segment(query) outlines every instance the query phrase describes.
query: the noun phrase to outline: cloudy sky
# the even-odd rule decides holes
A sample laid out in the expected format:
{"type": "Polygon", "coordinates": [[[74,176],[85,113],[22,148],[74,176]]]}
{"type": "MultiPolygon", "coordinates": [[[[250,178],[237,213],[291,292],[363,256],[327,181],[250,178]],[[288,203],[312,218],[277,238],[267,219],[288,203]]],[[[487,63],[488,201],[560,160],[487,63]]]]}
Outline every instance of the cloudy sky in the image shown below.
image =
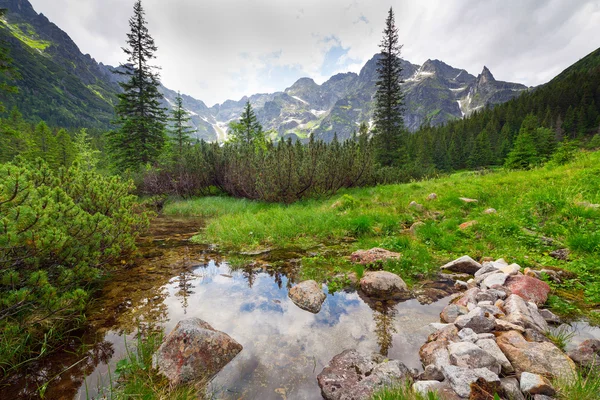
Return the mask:
{"type": "MultiPolygon", "coordinates": [[[[395,11],[400,40],[404,44],[402,57],[419,65],[428,59],[438,59],[477,75],[485,64],[498,79],[534,85],[546,82],[566,67],[600,46],[600,0],[419,0],[171,0],[143,0],[151,33],[159,46],[157,64],[162,67],[162,80],[166,86],[201,99],[209,105],[255,93],[283,90],[301,77],[308,76],[321,83],[334,73],[359,70],[377,51],[387,11],[391,4],[395,11]]],[[[43,13],[71,36],[84,53],[88,53],[98,61],[113,65],[125,61],[122,51],[134,0],[30,0],[36,10],[43,13]]]]}

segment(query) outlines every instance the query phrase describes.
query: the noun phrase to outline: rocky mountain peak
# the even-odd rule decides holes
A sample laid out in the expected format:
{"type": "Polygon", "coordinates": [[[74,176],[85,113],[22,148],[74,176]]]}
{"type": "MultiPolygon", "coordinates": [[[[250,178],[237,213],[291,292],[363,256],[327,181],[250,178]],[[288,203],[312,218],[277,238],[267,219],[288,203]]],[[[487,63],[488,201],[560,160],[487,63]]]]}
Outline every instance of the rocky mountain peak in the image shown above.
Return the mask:
{"type": "Polygon", "coordinates": [[[290,92],[294,92],[302,90],[311,89],[317,89],[319,85],[315,83],[315,82],[312,78],[304,77],[299,79],[293,84],[293,85],[286,89],[285,90],[286,93],[290,92]]]}
{"type": "Polygon", "coordinates": [[[478,85],[480,85],[496,81],[490,70],[485,66],[484,66],[481,74],[477,77],[477,81],[478,85]]]}

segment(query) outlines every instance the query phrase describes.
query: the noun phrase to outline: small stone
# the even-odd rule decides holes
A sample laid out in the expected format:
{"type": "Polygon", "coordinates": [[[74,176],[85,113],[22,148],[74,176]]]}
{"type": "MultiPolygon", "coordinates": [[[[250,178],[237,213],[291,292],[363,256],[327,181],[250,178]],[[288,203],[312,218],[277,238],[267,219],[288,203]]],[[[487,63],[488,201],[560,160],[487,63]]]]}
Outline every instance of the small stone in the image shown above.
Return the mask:
{"type": "Polygon", "coordinates": [[[495,262],[495,263],[500,264],[508,265],[508,264],[505,260],[504,258],[499,258],[501,259],[497,259],[495,262]]]}
{"type": "Polygon", "coordinates": [[[473,199],[464,197],[460,197],[459,199],[464,202],[467,203],[475,203],[479,201],[477,199],[473,199]]]}
{"type": "Polygon", "coordinates": [[[419,228],[425,225],[425,223],[421,221],[417,221],[411,225],[409,229],[410,233],[414,235],[419,228]]]}
{"type": "Polygon", "coordinates": [[[450,304],[444,308],[441,313],[440,317],[443,322],[450,323],[454,323],[457,318],[462,315],[466,315],[469,312],[467,308],[456,304],[450,304]]]}
{"type": "Polygon", "coordinates": [[[494,329],[495,323],[493,318],[491,319],[486,317],[483,310],[477,307],[465,315],[460,316],[456,319],[455,324],[459,329],[470,328],[476,333],[485,333],[490,332],[494,329]]]}
{"type": "Polygon", "coordinates": [[[503,300],[499,299],[494,303],[494,307],[495,306],[501,309],[504,307],[505,302],[503,300]]]}
{"type": "Polygon", "coordinates": [[[423,206],[420,204],[414,201],[412,201],[409,205],[409,207],[414,209],[419,212],[423,210],[423,206]]]}
{"type": "Polygon", "coordinates": [[[514,263],[507,266],[502,266],[500,269],[502,272],[508,275],[516,275],[521,271],[521,267],[517,264],[514,263]]]}
{"type": "Polygon", "coordinates": [[[467,282],[460,280],[456,280],[458,281],[455,281],[454,287],[459,290],[466,290],[469,288],[469,284],[467,282]]]}
{"type": "Polygon", "coordinates": [[[326,296],[322,289],[322,286],[313,280],[308,280],[300,283],[290,289],[288,295],[294,304],[300,308],[315,314],[319,312],[323,303],[326,298],[326,296]]]}
{"type": "Polygon", "coordinates": [[[583,342],[576,348],[568,352],[569,357],[576,363],[581,366],[585,368],[592,368],[592,367],[596,369],[600,368],[600,340],[594,339],[588,339],[583,342]]]}
{"type": "Polygon", "coordinates": [[[488,369],[486,368],[462,368],[450,365],[442,367],[442,371],[452,387],[457,394],[462,397],[467,398],[471,395],[471,384],[477,381],[477,379],[482,378],[488,382],[496,382],[500,383],[499,377],[488,369]]]}
{"type": "MultiPolygon", "coordinates": [[[[475,277],[475,282],[479,285],[487,278],[493,275],[502,274],[502,272],[498,270],[495,270],[484,274],[478,275],[480,276],[475,277]]],[[[485,290],[488,288],[483,287],[480,289],[485,290]]]]}
{"type": "Polygon", "coordinates": [[[461,341],[474,343],[478,340],[478,336],[473,330],[469,328],[461,329],[458,333],[458,337],[459,337],[461,341]]]}
{"type": "Polygon", "coordinates": [[[466,307],[469,303],[477,303],[477,296],[480,291],[480,289],[476,287],[472,288],[471,288],[462,294],[460,298],[453,304],[455,304],[466,307]]]}
{"type": "Polygon", "coordinates": [[[520,379],[520,388],[523,393],[531,395],[541,394],[542,395],[553,396],[556,392],[550,382],[544,377],[540,375],[534,374],[527,372],[522,372],[520,379]]]}
{"type": "Polygon", "coordinates": [[[495,265],[497,264],[490,262],[487,262],[483,263],[482,268],[477,271],[474,275],[476,277],[492,272],[496,272],[500,269],[495,265]]]}
{"type": "Polygon", "coordinates": [[[438,197],[436,193],[432,193],[427,196],[427,200],[434,200],[438,198],[438,197]]]}
{"type": "Polygon", "coordinates": [[[440,267],[441,270],[448,270],[452,272],[465,273],[469,274],[473,274],[479,270],[482,266],[477,262],[470,257],[465,255],[440,267]]]}
{"type": "Polygon", "coordinates": [[[558,249],[551,252],[550,255],[552,257],[559,260],[568,261],[569,255],[570,254],[569,249],[564,248],[562,249],[558,249]]]}
{"type": "Polygon", "coordinates": [[[487,339],[491,339],[495,340],[495,335],[492,333],[479,333],[481,334],[477,334],[478,340],[487,339]]]}
{"type": "Polygon", "coordinates": [[[560,317],[553,313],[549,310],[545,309],[541,309],[540,311],[539,309],[539,313],[546,321],[547,322],[551,323],[560,324],[561,322],[560,317]]]}
{"type": "Polygon", "coordinates": [[[431,381],[433,380],[438,381],[442,381],[444,380],[444,376],[440,368],[436,367],[437,366],[430,364],[432,365],[427,365],[422,373],[418,375],[418,380],[427,381],[431,381]]]}
{"type": "Polygon", "coordinates": [[[401,254],[393,252],[380,248],[373,248],[368,250],[359,250],[351,254],[350,260],[355,263],[359,263],[364,265],[380,263],[388,260],[389,259],[397,259],[401,257],[401,254]]]}
{"type": "Polygon", "coordinates": [[[506,375],[514,372],[514,369],[509,361],[498,346],[495,339],[495,336],[491,335],[494,337],[487,339],[479,339],[475,344],[490,355],[495,358],[496,362],[500,365],[502,369],[502,373],[506,375]]]}
{"type": "Polygon", "coordinates": [[[483,212],[483,213],[487,215],[494,214],[498,213],[497,212],[497,210],[493,208],[489,208],[487,209],[483,212]]]}
{"type": "Polygon", "coordinates": [[[483,290],[484,289],[491,288],[495,286],[502,286],[505,282],[508,277],[508,275],[504,273],[497,273],[489,276],[485,279],[483,281],[481,285],[483,290]]]}
{"type": "Polygon", "coordinates": [[[520,385],[517,379],[513,378],[501,378],[501,386],[510,400],[526,400],[522,393],[520,389],[520,385]]]}
{"type": "Polygon", "coordinates": [[[545,395],[537,394],[533,396],[532,400],[556,400],[552,397],[548,396],[545,395]]]}

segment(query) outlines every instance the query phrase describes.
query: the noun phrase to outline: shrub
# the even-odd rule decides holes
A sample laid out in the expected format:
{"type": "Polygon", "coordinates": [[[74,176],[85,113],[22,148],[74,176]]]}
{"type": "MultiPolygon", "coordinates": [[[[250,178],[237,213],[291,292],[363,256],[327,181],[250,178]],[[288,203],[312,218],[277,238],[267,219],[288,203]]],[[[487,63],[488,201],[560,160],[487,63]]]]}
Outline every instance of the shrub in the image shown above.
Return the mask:
{"type": "Polygon", "coordinates": [[[148,225],[148,215],[136,209],[135,196],[130,195],[132,184],[115,177],[102,176],[96,172],[82,169],[77,166],[53,171],[42,160],[29,164],[19,160],[14,164],[0,164],[0,328],[4,333],[0,348],[0,368],[5,370],[21,362],[27,357],[41,356],[66,332],[79,326],[83,320],[83,312],[90,295],[90,289],[119,256],[134,249],[137,232],[148,225]]]}

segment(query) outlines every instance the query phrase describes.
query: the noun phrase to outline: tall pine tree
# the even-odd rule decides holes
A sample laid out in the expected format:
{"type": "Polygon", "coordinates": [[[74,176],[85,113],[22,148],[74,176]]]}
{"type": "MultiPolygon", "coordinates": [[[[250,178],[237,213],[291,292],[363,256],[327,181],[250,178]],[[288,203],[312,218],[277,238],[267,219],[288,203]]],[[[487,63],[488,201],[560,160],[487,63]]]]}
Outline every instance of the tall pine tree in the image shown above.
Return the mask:
{"type": "Polygon", "coordinates": [[[375,137],[377,160],[383,166],[389,166],[398,163],[403,142],[404,123],[403,116],[403,94],[401,88],[402,80],[400,76],[402,69],[400,57],[401,46],[398,39],[398,31],[395,25],[393,9],[390,8],[385,27],[383,40],[380,45],[381,53],[377,63],[378,69],[377,91],[375,95],[375,103],[374,120],[376,129],[375,137]]]}
{"type": "Polygon", "coordinates": [[[185,148],[191,143],[191,134],[196,130],[190,126],[190,119],[188,111],[183,106],[183,100],[179,92],[175,100],[175,106],[171,113],[169,120],[172,124],[170,131],[172,140],[174,144],[176,154],[181,157],[185,148]]]}
{"type": "Polygon", "coordinates": [[[239,120],[240,121],[230,123],[230,142],[239,143],[247,145],[263,146],[266,141],[265,133],[264,133],[263,128],[256,116],[249,101],[247,101],[245,108],[239,120]]]}
{"type": "Polygon", "coordinates": [[[118,130],[110,133],[108,138],[109,149],[118,168],[122,170],[129,168],[136,170],[142,165],[153,162],[157,159],[165,143],[165,125],[167,117],[165,112],[160,103],[162,96],[159,92],[159,75],[156,71],[157,68],[149,64],[157,50],[155,43],[148,30],[145,18],[145,13],[140,0],[134,4],[134,15],[129,21],[131,32],[127,34],[127,47],[123,49],[128,57],[128,63],[121,66],[119,73],[125,75],[128,79],[124,82],[119,83],[124,92],[118,95],[120,101],[116,107],[118,130]]]}

